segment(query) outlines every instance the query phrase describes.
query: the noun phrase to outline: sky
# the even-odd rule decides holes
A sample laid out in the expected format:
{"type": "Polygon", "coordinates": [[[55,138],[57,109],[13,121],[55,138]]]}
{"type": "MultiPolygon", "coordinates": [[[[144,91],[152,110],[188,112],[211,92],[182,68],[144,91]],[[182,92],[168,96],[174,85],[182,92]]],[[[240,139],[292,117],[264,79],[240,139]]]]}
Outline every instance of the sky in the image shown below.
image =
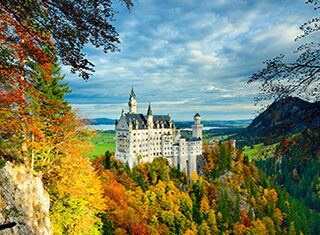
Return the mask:
{"type": "Polygon", "coordinates": [[[84,52],[95,65],[96,72],[87,82],[69,72],[69,68],[63,66],[63,71],[66,75],[66,80],[73,92],[66,97],[74,109],[78,109],[82,115],[88,118],[106,117],[115,119],[119,118],[122,110],[128,111],[128,101],[131,88],[134,87],[138,105],[138,112],[146,114],[149,102],[151,102],[153,114],[170,114],[174,120],[192,120],[194,114],[199,112],[203,120],[228,120],[251,119],[256,116],[259,107],[254,105],[253,98],[257,95],[259,84],[246,84],[249,76],[263,68],[263,61],[269,59],[284,53],[290,61],[295,55],[291,53],[303,42],[294,42],[295,37],[301,34],[299,26],[316,14],[310,6],[305,4],[303,0],[145,0],[135,0],[135,6],[129,11],[116,1],[114,8],[120,12],[115,16],[113,24],[120,36],[119,52],[106,54],[101,51],[90,46],[86,47],[84,52]]]}

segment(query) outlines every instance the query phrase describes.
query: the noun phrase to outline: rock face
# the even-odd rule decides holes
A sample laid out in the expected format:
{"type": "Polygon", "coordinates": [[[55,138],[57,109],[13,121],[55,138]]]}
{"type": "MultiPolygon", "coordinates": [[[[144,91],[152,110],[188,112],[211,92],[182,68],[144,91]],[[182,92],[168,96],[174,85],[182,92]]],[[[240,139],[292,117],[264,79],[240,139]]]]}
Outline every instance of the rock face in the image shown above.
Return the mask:
{"type": "Polygon", "coordinates": [[[0,169],[0,224],[7,222],[15,222],[18,224],[13,228],[0,231],[0,234],[51,234],[50,230],[49,207],[50,203],[49,194],[44,190],[41,179],[28,172],[24,166],[19,165],[15,165],[7,161],[6,166],[0,169]]]}

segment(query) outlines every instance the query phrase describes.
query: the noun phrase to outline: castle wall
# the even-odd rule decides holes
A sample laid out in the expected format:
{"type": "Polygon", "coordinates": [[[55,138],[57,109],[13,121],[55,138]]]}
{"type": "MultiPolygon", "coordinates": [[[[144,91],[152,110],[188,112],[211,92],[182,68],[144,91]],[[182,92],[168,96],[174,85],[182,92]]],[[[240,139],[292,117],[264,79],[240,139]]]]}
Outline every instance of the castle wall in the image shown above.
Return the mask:
{"type": "Polygon", "coordinates": [[[174,128],[158,128],[160,129],[126,130],[116,130],[116,153],[114,157],[124,163],[128,162],[131,169],[135,165],[136,165],[140,162],[146,163],[147,162],[151,162],[157,157],[164,157],[177,168],[180,164],[180,170],[186,172],[190,176],[192,171],[196,171],[196,157],[202,154],[202,140],[194,141],[187,141],[186,138],[178,136],[174,136],[174,128]]]}
{"type": "Polygon", "coordinates": [[[173,153],[172,147],[174,138],[174,128],[160,128],[158,129],[151,129],[133,130],[131,129],[127,131],[123,130],[116,130],[117,135],[116,136],[116,158],[123,162],[128,161],[130,167],[132,167],[140,162],[151,162],[157,157],[167,157],[170,161],[171,165],[173,161],[172,159],[173,153]]]}

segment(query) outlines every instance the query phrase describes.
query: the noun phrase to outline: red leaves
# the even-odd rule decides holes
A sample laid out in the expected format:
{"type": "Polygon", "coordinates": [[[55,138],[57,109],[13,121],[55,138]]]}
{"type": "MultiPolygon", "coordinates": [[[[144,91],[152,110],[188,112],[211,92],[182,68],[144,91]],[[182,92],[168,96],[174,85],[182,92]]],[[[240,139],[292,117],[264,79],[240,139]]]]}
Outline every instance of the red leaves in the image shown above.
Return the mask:
{"type": "Polygon", "coordinates": [[[241,211],[241,222],[244,226],[248,228],[249,227],[251,227],[252,223],[245,210],[243,208],[241,211]]]}

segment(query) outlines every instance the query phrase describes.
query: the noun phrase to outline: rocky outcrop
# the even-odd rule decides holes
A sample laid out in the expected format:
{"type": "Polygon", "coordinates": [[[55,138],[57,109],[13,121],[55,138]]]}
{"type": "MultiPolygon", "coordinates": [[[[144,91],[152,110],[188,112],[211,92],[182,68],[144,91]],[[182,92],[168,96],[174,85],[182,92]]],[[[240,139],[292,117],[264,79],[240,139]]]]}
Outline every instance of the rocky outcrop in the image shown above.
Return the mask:
{"type": "Polygon", "coordinates": [[[51,234],[50,230],[49,207],[50,202],[49,195],[44,189],[40,178],[36,177],[32,174],[22,165],[15,165],[7,161],[6,166],[0,169],[0,224],[7,222],[17,222],[16,226],[12,228],[0,231],[0,234],[51,234]]]}
{"type": "Polygon", "coordinates": [[[203,168],[207,165],[207,161],[205,157],[202,155],[198,155],[196,161],[197,168],[195,169],[197,169],[197,173],[199,176],[203,176],[204,175],[203,168]]]}

